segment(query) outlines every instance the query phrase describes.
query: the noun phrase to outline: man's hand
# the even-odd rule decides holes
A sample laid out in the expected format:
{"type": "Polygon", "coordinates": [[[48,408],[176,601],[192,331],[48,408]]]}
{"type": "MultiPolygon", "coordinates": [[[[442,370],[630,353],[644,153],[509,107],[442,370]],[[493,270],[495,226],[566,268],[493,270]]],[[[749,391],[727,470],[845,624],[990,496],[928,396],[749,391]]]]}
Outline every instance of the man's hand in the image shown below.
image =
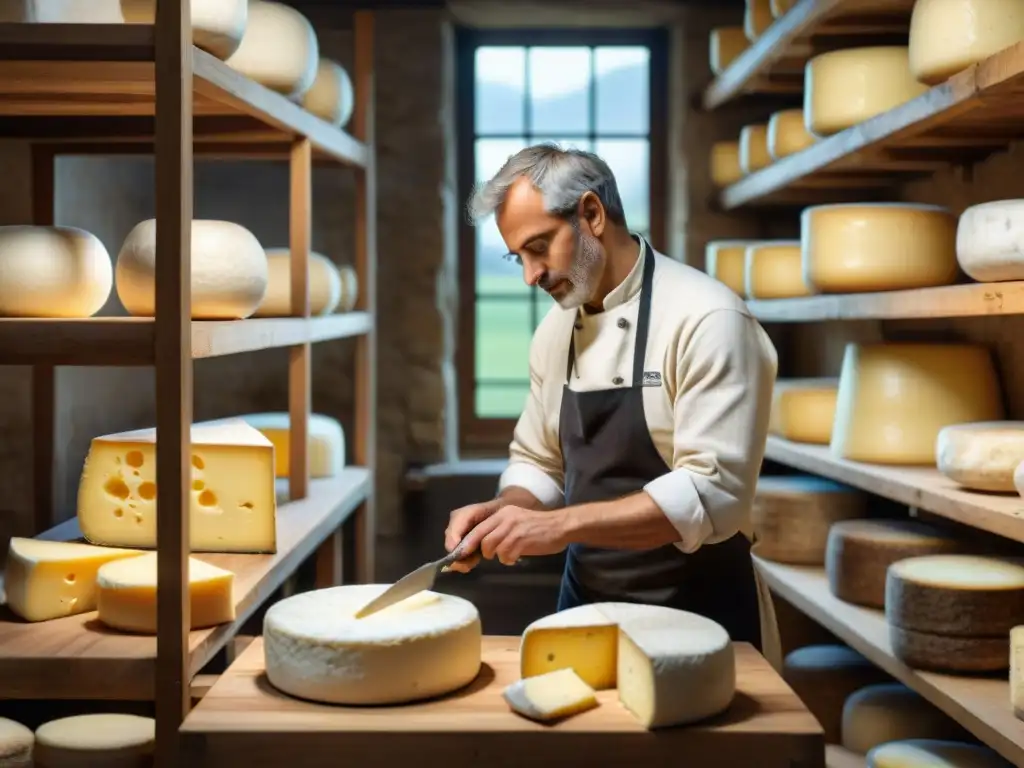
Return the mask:
{"type": "MultiPolygon", "coordinates": [[[[495,499],[490,501],[473,504],[454,510],[450,515],[450,520],[445,532],[445,548],[450,553],[470,531],[496,513],[503,503],[502,499],[495,499]]],[[[449,570],[458,572],[467,573],[480,562],[480,557],[476,546],[466,547],[466,551],[474,553],[449,566],[449,570]]]]}
{"type": "Polygon", "coordinates": [[[470,531],[465,540],[465,550],[478,553],[474,565],[479,561],[479,554],[488,559],[498,558],[503,565],[514,565],[521,557],[550,555],[560,552],[568,546],[568,530],[565,513],[556,511],[537,511],[513,505],[507,505],[488,515],[470,531]]]}

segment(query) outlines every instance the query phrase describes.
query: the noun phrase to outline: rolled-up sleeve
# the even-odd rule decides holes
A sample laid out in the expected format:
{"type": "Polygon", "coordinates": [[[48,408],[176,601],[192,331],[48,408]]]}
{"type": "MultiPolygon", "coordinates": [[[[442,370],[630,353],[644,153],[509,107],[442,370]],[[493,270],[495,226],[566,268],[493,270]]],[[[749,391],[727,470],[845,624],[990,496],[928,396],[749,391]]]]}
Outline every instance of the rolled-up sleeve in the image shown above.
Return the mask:
{"type": "Polygon", "coordinates": [[[675,545],[684,552],[692,552],[703,544],[726,540],[740,530],[749,512],[765,448],[772,394],[777,371],[777,356],[773,344],[756,319],[732,309],[720,309],[705,315],[688,338],[680,341],[676,354],[676,388],[673,407],[674,438],[672,471],[647,484],[644,489],[674,525],[682,539],[675,545]]]}

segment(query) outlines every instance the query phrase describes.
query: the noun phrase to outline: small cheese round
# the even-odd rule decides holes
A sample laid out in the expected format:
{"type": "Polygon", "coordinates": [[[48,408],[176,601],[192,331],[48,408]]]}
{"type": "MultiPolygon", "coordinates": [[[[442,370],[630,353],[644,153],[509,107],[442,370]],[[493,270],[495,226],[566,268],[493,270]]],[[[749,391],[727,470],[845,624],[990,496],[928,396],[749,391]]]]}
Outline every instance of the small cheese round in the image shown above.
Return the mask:
{"type": "Polygon", "coordinates": [[[478,611],[467,599],[427,590],[361,619],[354,618],[359,609],[386,590],[389,585],[371,584],[341,586],[298,594],[274,604],[265,614],[263,630],[267,680],[281,691],[300,698],[329,703],[357,705],[405,703],[449,693],[471,682],[479,672],[481,661],[481,624],[478,611]]]}
{"type": "MultiPolygon", "coordinates": [[[[191,317],[197,319],[243,319],[252,315],[264,297],[268,283],[268,269],[266,253],[254,235],[242,226],[227,221],[193,220],[191,230],[191,317]]],[[[152,317],[155,312],[156,220],[150,219],[140,223],[129,233],[119,253],[116,269],[116,285],[118,297],[130,315],[152,317]]]]}
{"type": "Polygon", "coordinates": [[[155,722],[152,718],[126,714],[88,714],[63,718],[44,723],[35,732],[35,759],[37,764],[49,768],[81,768],[101,765],[105,768],[134,768],[152,763],[155,747],[155,722]]]}
{"type": "Polygon", "coordinates": [[[1024,422],[994,422],[950,425],[940,431],[937,438],[936,455],[937,467],[940,472],[966,488],[981,491],[1015,493],[1014,472],[1024,459],[1024,422]]]}
{"type": "Polygon", "coordinates": [[[865,687],[853,693],[845,702],[842,720],[842,746],[856,753],[865,754],[880,744],[897,740],[959,737],[966,732],[953,720],[913,690],[900,683],[883,683],[865,687]]]}
{"type": "Polygon", "coordinates": [[[815,143],[816,138],[806,130],[803,109],[791,109],[774,113],[769,119],[766,138],[768,153],[775,160],[802,151],[815,143]]]}
{"type": "Polygon", "coordinates": [[[35,738],[33,731],[16,721],[0,717],[0,768],[31,768],[33,748],[35,738]]]}
{"type": "Polygon", "coordinates": [[[882,744],[872,749],[867,755],[865,768],[1011,768],[1011,764],[1005,760],[989,747],[968,743],[935,739],[910,739],[882,744]]]}
{"type": "Polygon", "coordinates": [[[916,669],[956,674],[972,674],[1004,671],[1008,668],[1009,642],[1007,634],[996,637],[959,637],[933,633],[913,631],[889,624],[888,633],[893,656],[906,665],[916,669]]]}
{"type": "Polygon", "coordinates": [[[807,282],[821,293],[848,293],[920,288],[952,284],[957,280],[956,231],[957,219],[948,209],[936,206],[909,203],[824,205],[805,208],[801,214],[801,240],[803,244],[803,268],[807,282]]]}
{"type": "Polygon", "coordinates": [[[1009,682],[1010,694],[1010,704],[1017,719],[1024,720],[1024,625],[1018,625],[1011,629],[1010,636],[1010,652],[1009,656],[1010,664],[1009,682]]]}
{"type": "Polygon", "coordinates": [[[802,267],[801,245],[799,241],[778,240],[756,242],[748,245],[745,256],[745,293],[750,299],[760,300],[792,298],[813,295],[813,290],[809,288],[804,278],[802,267]]]}
{"type": "MultiPolygon", "coordinates": [[[[193,44],[222,59],[230,57],[240,45],[248,20],[248,0],[191,0],[191,24],[193,44]]],[[[125,23],[155,24],[156,0],[120,0],[121,9],[125,23]]]]}
{"type": "Polygon", "coordinates": [[[753,242],[749,240],[716,240],[707,243],[705,251],[705,270],[708,275],[723,283],[741,297],[745,297],[745,255],[747,246],[753,242]]]}
{"type": "Polygon", "coordinates": [[[770,432],[792,442],[826,445],[830,443],[838,393],[838,378],[799,378],[777,380],[773,393],[770,424],[770,432]]]}
{"type": "Polygon", "coordinates": [[[1024,200],[1000,200],[968,207],[961,215],[958,223],[956,239],[957,259],[962,270],[973,279],[980,282],[992,282],[1018,280],[1024,279],[1024,200]]]}
{"type": "Polygon", "coordinates": [[[342,265],[338,267],[341,281],[342,288],[338,311],[342,313],[352,311],[355,307],[357,303],[359,292],[358,276],[354,268],[349,265],[342,265]]]}
{"type": "Polygon", "coordinates": [[[767,138],[767,126],[762,124],[746,125],[741,130],[739,141],[740,151],[740,167],[745,174],[749,174],[766,167],[771,164],[772,158],[768,151],[767,138]]]}
{"type": "Polygon", "coordinates": [[[1024,5],[1018,0],[917,0],[914,4],[909,27],[909,55],[911,70],[918,81],[929,85],[936,85],[975,64],[1024,39],[1024,5]]]}
{"type": "Polygon", "coordinates": [[[740,180],[744,175],[740,164],[739,153],[739,143],[735,141],[720,141],[714,143],[711,148],[710,169],[712,180],[715,186],[720,188],[728,186],[740,180]]]}
{"type": "MultiPolygon", "coordinates": [[[[291,316],[290,278],[291,262],[290,250],[282,248],[266,250],[268,280],[266,291],[253,317],[291,316]]],[[[327,257],[315,252],[310,252],[308,263],[308,279],[310,314],[316,316],[331,314],[338,306],[342,297],[342,280],[338,268],[327,257]]]]}
{"type": "Polygon", "coordinates": [[[898,106],[925,92],[928,88],[916,80],[910,71],[907,47],[888,46],[842,49],[821,54],[811,59],[805,67],[804,110],[807,130],[818,136],[830,136],[898,106]]]}
{"type": "Polygon", "coordinates": [[[113,270],[110,256],[101,241],[89,232],[73,227],[16,226],[0,226],[0,315],[10,317],[67,318],[90,317],[100,310],[108,299],[113,282],[113,270]]]}
{"type": "Polygon", "coordinates": [[[773,17],[777,19],[781,17],[794,6],[797,0],[770,0],[770,9],[773,17]]]}
{"type": "Polygon", "coordinates": [[[354,91],[352,81],[345,69],[335,62],[321,57],[318,64],[316,77],[312,85],[302,98],[302,106],[313,114],[338,127],[344,127],[351,117],[354,107],[354,91]]]}
{"type": "Polygon", "coordinates": [[[300,12],[285,4],[266,0],[250,0],[247,25],[238,49],[226,60],[227,65],[268,88],[293,98],[301,97],[312,86],[317,75],[319,56],[318,40],[312,25],[300,12]]]}
{"type": "Polygon", "coordinates": [[[772,14],[769,0],[746,0],[744,20],[744,33],[748,40],[752,42],[759,38],[771,25],[774,19],[772,14]]]}
{"type": "Polygon", "coordinates": [[[749,42],[742,27],[722,27],[713,29],[710,34],[709,45],[709,62],[712,73],[717,76],[722,74],[729,65],[749,47],[749,42]]]}

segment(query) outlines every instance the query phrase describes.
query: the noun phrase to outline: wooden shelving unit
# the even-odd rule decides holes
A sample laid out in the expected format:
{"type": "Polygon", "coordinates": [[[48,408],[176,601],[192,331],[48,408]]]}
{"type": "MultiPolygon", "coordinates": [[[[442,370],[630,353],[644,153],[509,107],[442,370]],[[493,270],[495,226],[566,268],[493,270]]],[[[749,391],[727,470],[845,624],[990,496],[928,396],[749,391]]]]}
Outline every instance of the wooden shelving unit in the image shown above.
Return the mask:
{"type": "MultiPolygon", "coordinates": [[[[156,700],[158,765],[180,766],[179,728],[191,706],[190,682],[208,660],[233,637],[243,622],[308,557],[316,552],[319,584],[341,582],[342,524],[356,557],[344,565],[360,580],[372,580],[375,529],[372,496],[374,459],[376,242],[373,131],[373,14],[356,13],[354,70],[355,102],[351,135],[315,117],[284,97],[242,76],[193,44],[188,0],[159,0],[155,25],[0,24],[0,137],[30,139],[33,145],[35,224],[53,225],[54,157],[65,153],[152,153],[155,157],[157,238],[156,317],[71,320],[0,320],[0,364],[33,365],[37,531],[51,526],[55,365],[151,366],[155,367],[158,495],[158,638],[126,635],[101,628],[93,613],[36,624],[22,622],[0,607],[0,696],[18,698],[83,698],[156,700]],[[236,622],[190,633],[187,591],[189,516],[173,512],[188,508],[192,411],[192,360],[279,347],[289,348],[290,477],[279,484],[278,549],[275,555],[195,555],[235,572],[236,622]],[[288,159],[290,166],[290,228],[292,317],[225,321],[190,321],[190,245],[194,156],[288,159]],[[310,318],[308,272],[311,241],[312,169],[314,162],[341,163],[355,172],[355,265],[360,297],[354,313],[310,318]],[[357,338],[355,428],[350,440],[353,465],[334,478],[310,481],[307,452],[312,343],[347,337],[357,338]]],[[[47,539],[75,539],[79,534],[72,520],[39,535],[47,539]]]]}

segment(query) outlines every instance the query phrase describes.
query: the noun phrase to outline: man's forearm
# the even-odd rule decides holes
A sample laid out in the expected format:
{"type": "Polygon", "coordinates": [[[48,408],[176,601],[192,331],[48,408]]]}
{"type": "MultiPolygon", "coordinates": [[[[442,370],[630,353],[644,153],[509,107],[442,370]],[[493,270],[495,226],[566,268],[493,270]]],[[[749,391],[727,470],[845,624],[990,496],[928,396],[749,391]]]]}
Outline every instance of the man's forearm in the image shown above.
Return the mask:
{"type": "Polygon", "coordinates": [[[641,492],[611,501],[578,505],[566,508],[560,514],[565,515],[566,537],[569,543],[576,543],[595,547],[633,550],[650,549],[680,541],[679,533],[672,523],[647,493],[641,492]]]}
{"type": "Polygon", "coordinates": [[[535,510],[544,510],[549,509],[529,491],[520,486],[510,485],[505,488],[498,494],[497,499],[501,506],[510,505],[535,510]]]}

